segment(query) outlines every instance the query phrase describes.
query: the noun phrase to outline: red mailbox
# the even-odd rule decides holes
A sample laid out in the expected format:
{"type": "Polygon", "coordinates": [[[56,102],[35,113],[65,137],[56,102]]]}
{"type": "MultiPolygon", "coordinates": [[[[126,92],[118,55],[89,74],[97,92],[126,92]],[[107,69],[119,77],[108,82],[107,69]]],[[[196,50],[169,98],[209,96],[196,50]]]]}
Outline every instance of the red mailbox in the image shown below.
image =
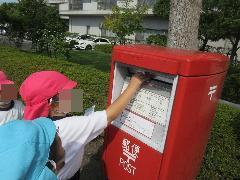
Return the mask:
{"type": "Polygon", "coordinates": [[[222,55],[218,54],[184,50],[164,48],[152,46],[140,45],[131,45],[127,46],[116,46],[113,51],[112,59],[110,85],[108,104],[114,101],[126,87],[131,75],[138,71],[144,71],[154,74],[154,78],[140,89],[121,115],[106,129],[105,140],[105,144],[103,157],[107,176],[109,180],[155,180],[194,179],[198,175],[207,142],[224,81],[228,66],[228,58],[222,55]]]}

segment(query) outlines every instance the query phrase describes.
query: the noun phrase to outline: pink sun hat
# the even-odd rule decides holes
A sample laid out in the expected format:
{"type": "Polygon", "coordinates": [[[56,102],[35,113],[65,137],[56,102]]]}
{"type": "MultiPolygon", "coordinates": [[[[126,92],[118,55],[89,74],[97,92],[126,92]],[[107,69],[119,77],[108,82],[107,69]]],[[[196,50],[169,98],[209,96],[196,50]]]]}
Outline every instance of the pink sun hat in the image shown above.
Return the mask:
{"type": "Polygon", "coordinates": [[[28,77],[25,79],[20,88],[20,94],[24,102],[25,102],[24,117],[25,120],[32,120],[41,117],[48,117],[49,113],[49,99],[64,90],[68,90],[72,89],[77,86],[77,82],[70,80],[64,75],[56,71],[40,71],[42,72],[37,72],[32,74],[28,77]]]}
{"type": "Polygon", "coordinates": [[[0,91],[1,89],[1,85],[6,84],[14,84],[14,82],[9,80],[8,79],[6,75],[3,71],[0,71],[0,91]]]}

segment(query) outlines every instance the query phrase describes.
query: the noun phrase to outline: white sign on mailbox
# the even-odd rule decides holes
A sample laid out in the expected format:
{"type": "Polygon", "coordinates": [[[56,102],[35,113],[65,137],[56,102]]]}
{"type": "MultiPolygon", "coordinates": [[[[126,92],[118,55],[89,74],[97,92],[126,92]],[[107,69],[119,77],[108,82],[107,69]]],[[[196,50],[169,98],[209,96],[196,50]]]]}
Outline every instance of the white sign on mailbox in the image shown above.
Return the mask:
{"type": "MultiPolygon", "coordinates": [[[[172,106],[176,85],[177,80],[176,76],[174,76],[163,74],[165,75],[157,75],[160,80],[156,79],[151,80],[150,82],[142,86],[140,90],[136,93],[134,97],[131,101],[127,106],[123,112],[112,124],[133,136],[153,148],[159,151],[159,152],[163,152],[164,145],[169,123],[170,117],[170,113],[172,106]]],[[[121,94],[126,89],[129,83],[130,79],[128,75],[123,73],[126,72],[126,68],[116,66],[115,76],[118,86],[122,84],[120,92],[121,94]]],[[[119,91],[117,86],[113,89],[119,91]]]]}
{"type": "Polygon", "coordinates": [[[122,143],[123,153],[124,157],[120,157],[119,166],[122,166],[124,170],[133,175],[135,174],[135,171],[136,169],[133,163],[135,162],[138,157],[138,155],[140,151],[140,147],[138,145],[134,144],[133,144],[127,139],[123,139],[122,143]]]}

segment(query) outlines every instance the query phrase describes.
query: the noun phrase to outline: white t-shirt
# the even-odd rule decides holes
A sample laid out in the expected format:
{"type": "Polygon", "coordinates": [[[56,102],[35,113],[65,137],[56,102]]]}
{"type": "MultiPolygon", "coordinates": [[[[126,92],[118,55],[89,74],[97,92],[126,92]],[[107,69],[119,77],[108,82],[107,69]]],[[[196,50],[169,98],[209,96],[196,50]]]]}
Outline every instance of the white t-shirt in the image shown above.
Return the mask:
{"type": "Polygon", "coordinates": [[[4,125],[3,124],[13,120],[22,119],[23,119],[23,115],[24,109],[25,108],[22,102],[18,100],[14,100],[14,105],[11,109],[7,110],[0,110],[0,125],[4,125]]]}
{"type": "Polygon", "coordinates": [[[58,180],[65,180],[70,178],[77,172],[81,165],[86,144],[102,133],[107,126],[107,118],[106,111],[99,111],[91,114],[87,116],[79,116],[67,117],[60,120],[54,121],[57,129],[59,129],[59,135],[61,139],[63,147],[65,150],[65,164],[63,168],[59,171],[58,176],[58,180]]]}

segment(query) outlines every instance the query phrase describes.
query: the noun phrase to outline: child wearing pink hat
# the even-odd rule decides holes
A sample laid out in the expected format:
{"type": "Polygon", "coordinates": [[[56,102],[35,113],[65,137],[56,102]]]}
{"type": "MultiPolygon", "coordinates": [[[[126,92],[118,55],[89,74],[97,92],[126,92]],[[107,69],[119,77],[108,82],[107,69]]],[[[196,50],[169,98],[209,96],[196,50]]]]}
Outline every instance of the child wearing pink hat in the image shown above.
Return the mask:
{"type": "MultiPolygon", "coordinates": [[[[138,75],[134,75],[125,91],[119,96],[117,100],[112,103],[106,110],[94,112],[87,116],[78,116],[66,117],[66,113],[59,111],[58,102],[51,101],[51,99],[59,99],[58,95],[64,90],[69,90],[76,87],[77,83],[68,79],[67,77],[60,73],[55,71],[43,71],[41,72],[33,73],[23,82],[20,88],[20,94],[26,105],[24,116],[24,120],[33,120],[40,117],[47,117],[51,118],[54,116],[59,116],[62,118],[54,122],[58,130],[58,134],[61,140],[62,146],[65,151],[64,162],[64,166],[61,168],[56,167],[56,169],[60,169],[57,173],[58,179],[63,180],[71,178],[78,170],[80,168],[86,144],[102,133],[105,128],[121,113],[144,81],[144,79],[138,75]]],[[[58,161],[54,163],[58,166],[58,161]]]]}
{"type": "Polygon", "coordinates": [[[17,94],[17,90],[16,92],[7,92],[9,87],[14,84],[14,82],[9,80],[8,79],[6,75],[3,71],[0,71],[0,125],[2,125],[10,121],[18,119],[22,119],[23,115],[24,107],[23,103],[21,101],[14,99],[16,98],[17,94]],[[16,94],[6,98],[5,95],[5,94],[10,93],[16,94]],[[15,97],[13,97],[14,95],[15,97]]]}

